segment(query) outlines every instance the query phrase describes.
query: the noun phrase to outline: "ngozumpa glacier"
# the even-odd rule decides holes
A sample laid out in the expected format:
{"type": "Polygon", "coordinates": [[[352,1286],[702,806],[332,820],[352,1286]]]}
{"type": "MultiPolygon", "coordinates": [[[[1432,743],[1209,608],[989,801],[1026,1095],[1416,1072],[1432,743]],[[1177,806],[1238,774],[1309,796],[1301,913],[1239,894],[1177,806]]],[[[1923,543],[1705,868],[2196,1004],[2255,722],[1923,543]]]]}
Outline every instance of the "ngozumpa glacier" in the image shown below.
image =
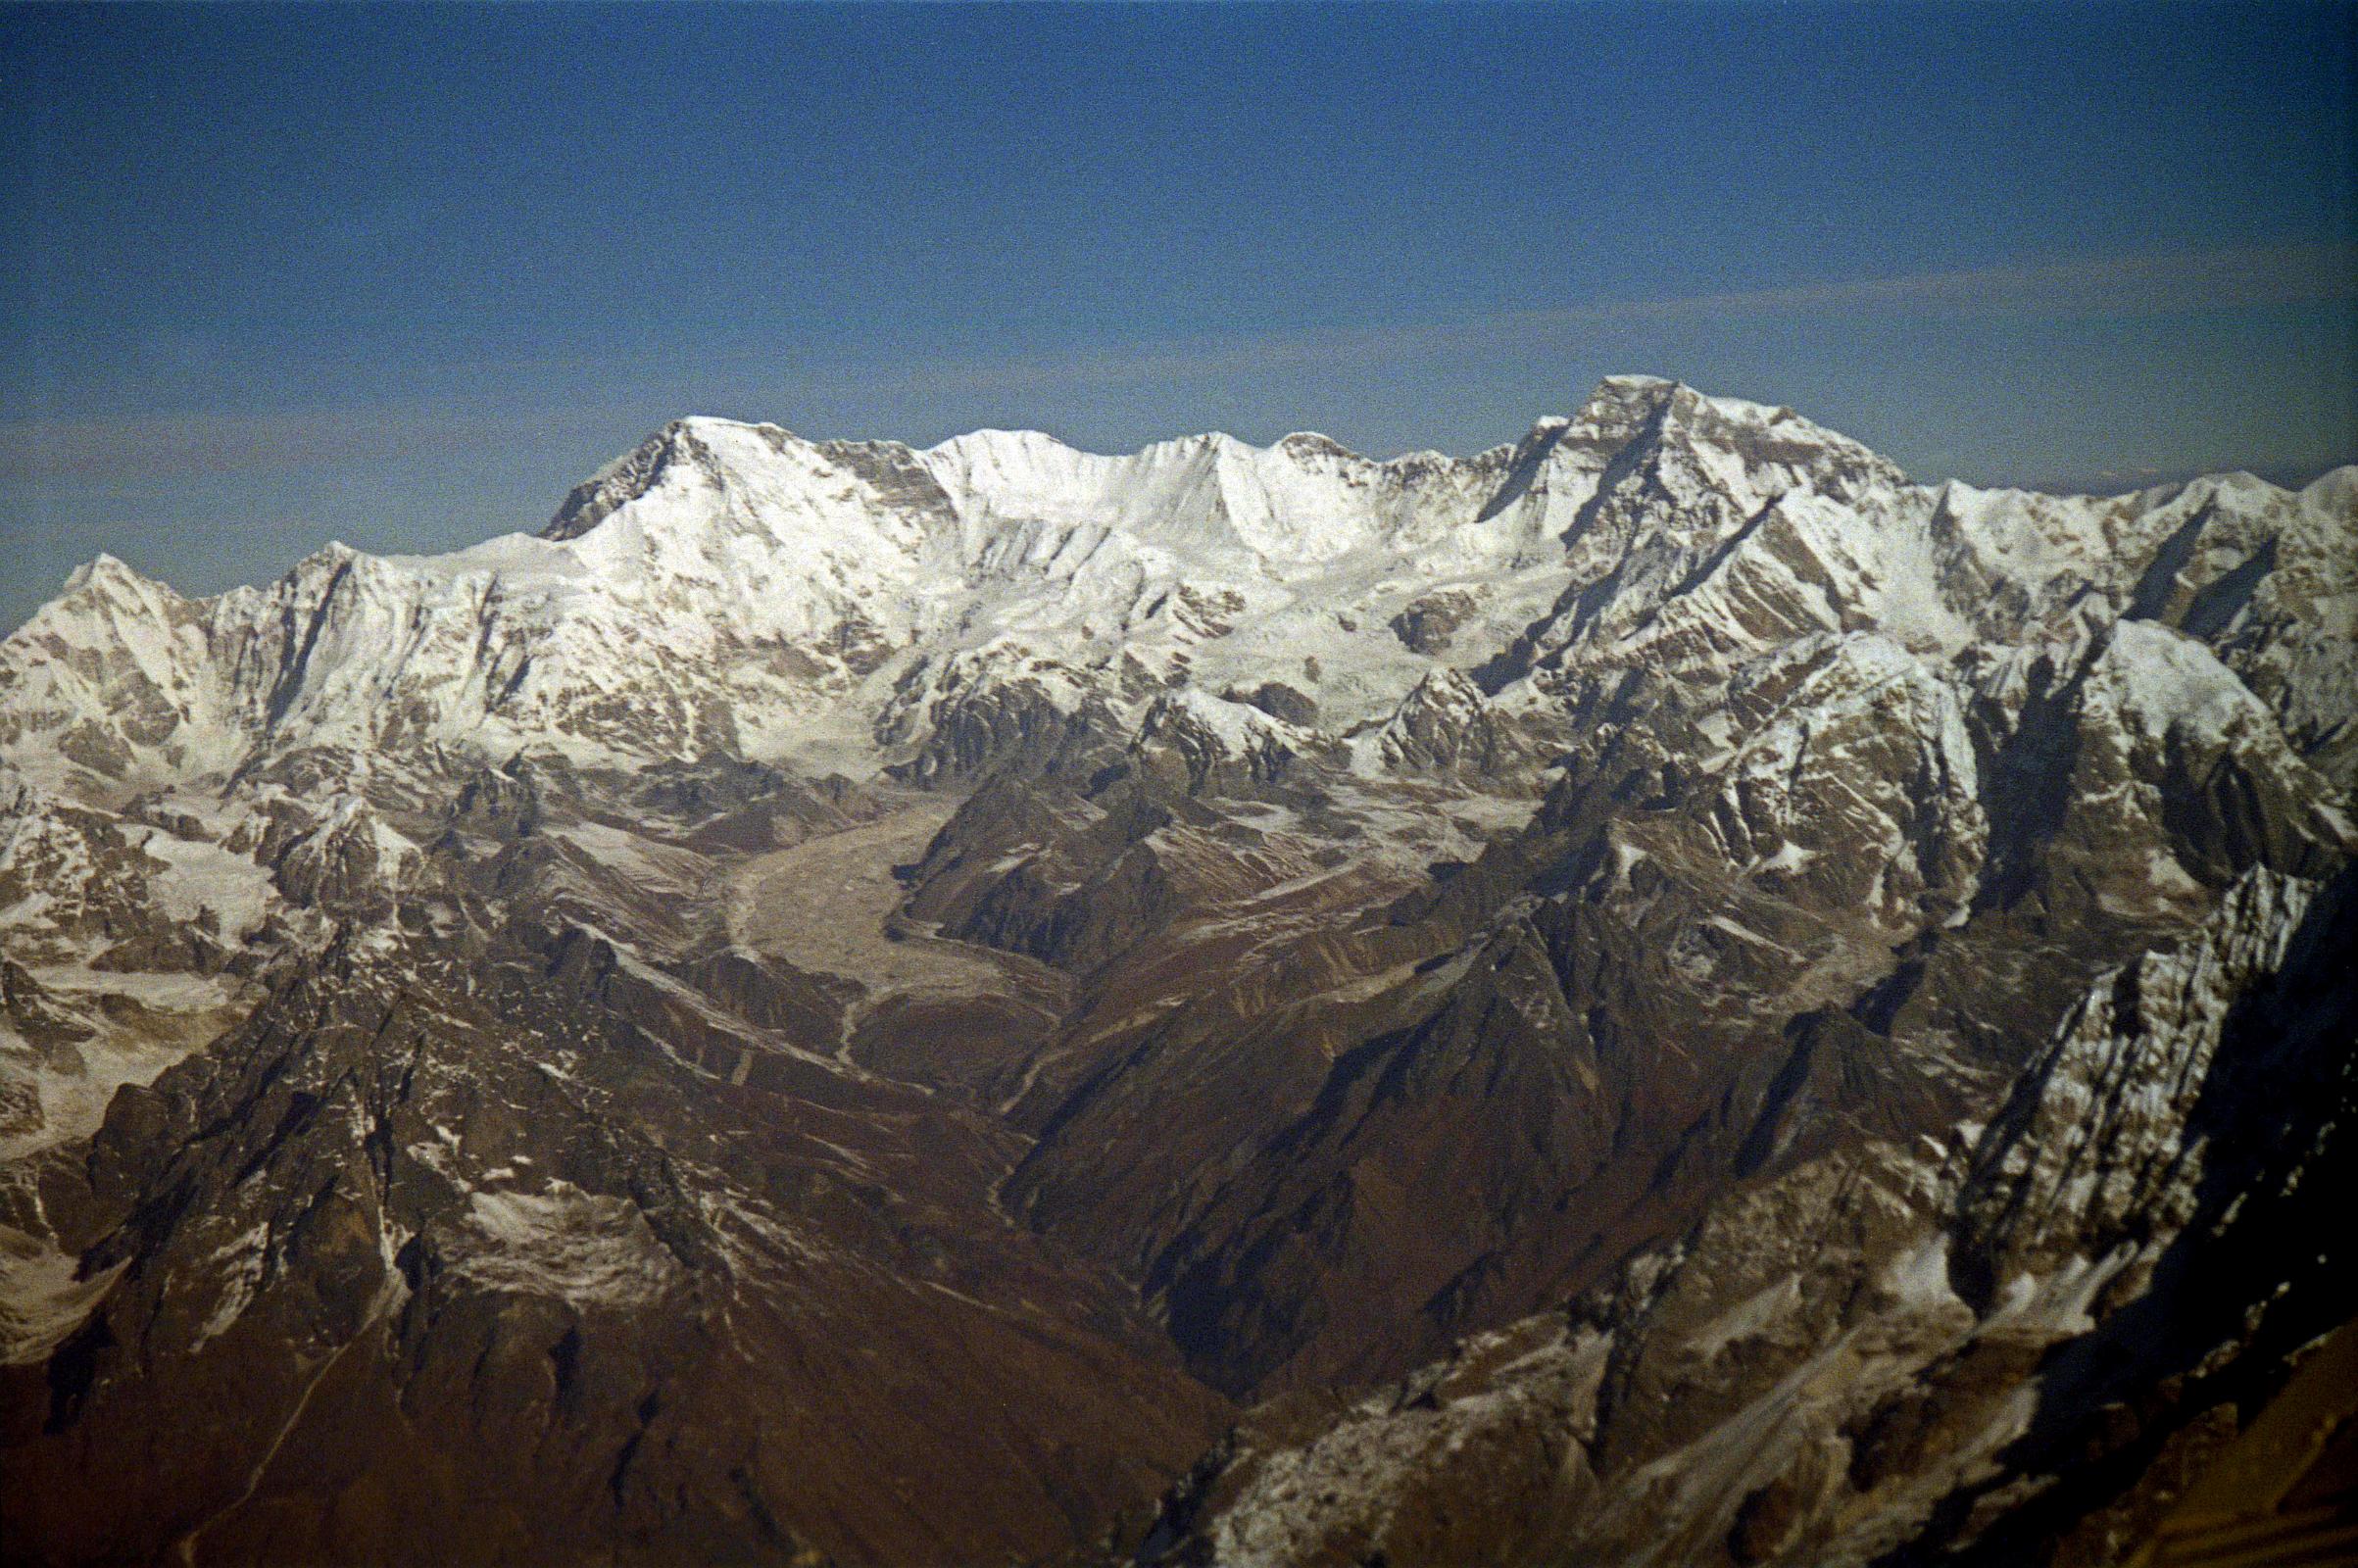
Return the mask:
{"type": "Polygon", "coordinates": [[[1212,434],[1109,458],[1001,430],[919,450],[686,418],[575,488],[545,530],[429,559],[322,550],[270,585],[194,600],[101,557],[0,647],[0,1519],[24,1563],[1734,1564],[2296,1562],[2358,1549],[2353,1046],[2358,1038],[2358,467],[2290,492],[2238,473],[2104,500],[1925,484],[1794,412],[1625,377],[1489,453],[1369,461],[1312,434],[1258,448],[1212,434]]]}

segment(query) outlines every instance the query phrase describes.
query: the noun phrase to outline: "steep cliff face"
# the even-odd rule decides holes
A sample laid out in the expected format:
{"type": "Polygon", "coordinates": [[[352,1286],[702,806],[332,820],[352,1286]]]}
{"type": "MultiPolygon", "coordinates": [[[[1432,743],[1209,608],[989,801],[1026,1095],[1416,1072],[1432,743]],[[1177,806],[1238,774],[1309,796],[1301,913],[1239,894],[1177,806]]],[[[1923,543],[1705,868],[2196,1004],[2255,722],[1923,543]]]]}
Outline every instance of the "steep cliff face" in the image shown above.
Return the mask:
{"type": "Polygon", "coordinates": [[[10,1518],[37,1559],[406,1559],[463,1528],[483,1553],[909,1561],[1091,1551],[1139,1519],[1243,1403],[1253,1413],[1169,1502],[1149,1554],[1243,1560],[1862,1561],[1953,1544],[2001,1553],[2130,1532],[2211,1410],[2262,1397],[2331,1295],[2295,1217],[2331,1177],[2349,990],[2323,955],[2346,915],[2358,719],[2358,469],[2290,493],[2238,475],[2106,500],[1926,486],[1794,413],[1628,377],[1489,454],[1368,461],[1311,435],[1257,449],[1215,435],[1103,458],[1029,433],[982,432],[925,451],[682,419],[573,491],[546,531],[425,560],[324,550],[271,585],[192,601],[102,558],[0,648],[0,1398],[10,1518]]]}
{"type": "Polygon", "coordinates": [[[1447,1359],[1352,1403],[1303,1396],[1257,1410],[1175,1492],[1143,1554],[1154,1561],[1348,1563],[1367,1560],[1680,1563],[2121,1562],[2146,1539],[2195,1457],[2222,1446],[2347,1313],[2354,1259],[2333,1217],[2354,1173],[2348,1132],[2358,1004],[2338,970],[2358,924],[2358,887],[2346,873],[2329,888],[2253,870],[2194,936],[2101,976],[2014,1084],[1995,1116],[1906,1141],[1867,1140],[1730,1193],[1703,1221],[1566,1305],[1461,1343],[1447,1359]]]}

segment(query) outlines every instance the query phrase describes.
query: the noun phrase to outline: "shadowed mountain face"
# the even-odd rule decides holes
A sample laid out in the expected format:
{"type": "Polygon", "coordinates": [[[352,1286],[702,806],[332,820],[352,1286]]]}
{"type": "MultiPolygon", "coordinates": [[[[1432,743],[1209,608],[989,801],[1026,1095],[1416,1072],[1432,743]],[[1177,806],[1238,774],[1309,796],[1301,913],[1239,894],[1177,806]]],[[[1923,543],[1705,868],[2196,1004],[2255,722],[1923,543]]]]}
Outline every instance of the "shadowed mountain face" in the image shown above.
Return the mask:
{"type": "Polygon", "coordinates": [[[2106,500],[1928,487],[1792,413],[1633,378],[1490,454],[1368,462],[1311,435],[1257,450],[1215,435],[1109,459],[1001,431],[919,451],[687,419],[575,489],[545,533],[426,560],[323,551],[271,586],[191,601],[102,557],[0,649],[0,1498],[13,1550],[34,1561],[1530,1562],[2113,1562],[2137,1549],[2214,1456],[2275,1440],[2259,1418],[2352,1299],[2334,1202],[2348,1190],[2352,808],[2358,777],[2358,469],[2290,493],[2238,475],[2106,500]]]}

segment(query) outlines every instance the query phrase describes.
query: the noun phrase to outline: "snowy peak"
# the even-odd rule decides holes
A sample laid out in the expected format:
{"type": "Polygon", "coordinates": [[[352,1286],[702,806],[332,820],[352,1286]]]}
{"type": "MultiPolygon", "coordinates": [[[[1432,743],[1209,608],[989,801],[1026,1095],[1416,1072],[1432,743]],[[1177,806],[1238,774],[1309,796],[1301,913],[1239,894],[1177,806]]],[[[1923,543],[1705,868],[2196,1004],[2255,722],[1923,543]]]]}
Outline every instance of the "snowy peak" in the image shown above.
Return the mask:
{"type": "Polygon", "coordinates": [[[540,537],[560,541],[575,539],[594,529],[610,514],[663,485],[676,467],[690,470],[690,477],[711,480],[719,477],[723,460],[713,440],[729,441],[728,431],[748,431],[769,438],[778,446],[793,438],[775,425],[745,425],[710,417],[692,416],[671,421],[629,452],[618,456],[569,492],[540,537]]]}
{"type": "MultiPolygon", "coordinates": [[[[1656,377],[1630,375],[1604,378],[1561,429],[1562,439],[1608,456],[1629,449],[1633,461],[1658,446],[1708,450],[1721,460],[1734,459],[1758,475],[1753,484],[1767,491],[1804,483],[1821,490],[1871,483],[1897,486],[1907,483],[1901,470],[1861,444],[1803,417],[1790,408],[1702,393],[1686,384],[1656,377]]],[[[1543,420],[1534,437],[1550,423],[1543,420]]]]}
{"type": "Polygon", "coordinates": [[[618,508],[648,491],[674,454],[676,441],[684,431],[686,421],[673,421],[627,453],[615,458],[570,490],[539,537],[557,541],[572,540],[586,533],[618,508]]]}
{"type": "Polygon", "coordinates": [[[113,590],[127,590],[135,592],[158,586],[112,554],[102,553],[70,573],[63,587],[62,597],[72,597],[88,591],[103,593],[113,590]]]}
{"type": "Polygon", "coordinates": [[[1520,760],[1524,748],[1474,683],[1456,670],[1442,664],[1424,675],[1368,742],[1362,741],[1357,760],[1361,769],[1410,773],[1495,773],[1520,760]]]}
{"type": "MultiPolygon", "coordinates": [[[[331,545],[271,585],[191,602],[101,557],[0,654],[9,759],[47,777],[178,777],[321,747],[358,759],[425,746],[493,762],[548,746],[589,762],[728,752],[775,760],[815,744],[856,773],[911,761],[953,712],[1098,712],[1135,736],[1155,695],[1294,681],[1334,741],[1390,724],[1391,746],[1352,751],[1409,772],[1532,752],[1487,714],[1463,737],[1446,672],[1487,667],[1482,696],[1527,726],[1558,727],[1589,683],[1642,667],[1709,683],[1798,637],[1876,634],[1935,662],[2049,636],[2062,618],[2149,618],[2200,641],[2284,724],[2293,747],[2336,778],[2358,771],[2358,573],[2349,545],[2358,485],[2329,476],[2298,496],[2237,477],[2106,501],[1916,485],[1866,448],[1791,412],[1647,377],[1617,377],[1515,442],[1462,459],[1422,452],[1378,462],[1307,431],[1260,448],[1215,432],[1100,456],[1035,431],[980,430],[921,451],[894,442],[808,441],[778,426],[698,416],[672,422],[573,489],[545,529],[436,558],[379,558],[331,545]]],[[[954,747],[979,767],[1000,741],[954,747]]]]}
{"type": "MultiPolygon", "coordinates": [[[[895,443],[807,443],[778,427],[706,417],[674,421],[572,490],[541,537],[561,542],[584,538],[617,514],[670,497],[666,512],[761,512],[784,492],[831,487],[864,492],[959,529],[961,565],[1006,553],[1005,534],[1029,528],[1068,542],[1069,529],[1083,525],[1191,557],[1285,569],[1311,566],[1364,551],[1453,544],[1461,555],[1508,555],[1531,539],[1464,538],[1514,507],[1596,478],[1610,458],[1642,462],[1636,445],[1710,453],[1701,465],[1723,474],[1752,473],[1747,490],[1841,487],[1865,475],[1896,485],[1902,476],[1864,449],[1781,409],[1704,396],[1677,383],[1631,376],[1605,381],[1573,417],[1540,419],[1520,442],[1462,459],[1425,452],[1369,460],[1315,432],[1296,432],[1263,449],[1216,432],[1160,442],[1124,456],[1084,452],[1041,431],[980,429],[918,453],[895,443]]],[[[794,537],[792,507],[767,519],[782,539],[794,537]]]]}
{"type": "Polygon", "coordinates": [[[2007,1457],[2031,1399],[2125,1431],[2117,1391],[2186,1385],[2177,1329],[2047,1353],[2161,1278],[2120,1250],[2249,1199],[2254,1248],[2212,1267],[2227,1324],[2324,1250],[2348,1170],[2276,1162],[2284,1110],[2349,1128],[2345,923],[2358,776],[2358,475],[2292,493],[2235,477],[2100,501],[1926,485],[1788,411],[1629,377],[1484,454],[1369,460],[1311,433],[1260,447],[1209,434],[1105,457],[1030,432],[981,431],[923,451],[704,417],[674,422],[575,489],[547,530],[424,559],[324,548],[272,583],[192,601],[102,558],[0,651],[0,1185],[37,1195],[0,1217],[0,1360],[27,1361],[7,1465],[75,1510],[32,1554],[77,1562],[201,1554],[335,1556],[295,1525],[375,1517],[390,1473],[427,1561],[497,1494],[580,1537],[512,1541],[485,1555],[689,1554],[854,1561],[1061,1560],[1083,1546],[1072,1477],[1117,1475],[1100,1521],[1184,1469],[1208,1429],[1133,1444],[1177,1397],[1313,1396],[1194,1474],[1211,1485],[1153,1539],[1246,1521],[1188,1561],[1891,1561],[1879,1518],[1968,1517],[2052,1468],[2007,1457]],[[904,1475],[952,1475],[965,1503],[1034,1510],[1044,1529],[904,1536],[904,1475]],[[239,1448],[157,1447],[154,1432],[207,1422],[226,1388],[253,1395],[239,1448]],[[1319,1438],[1321,1395],[1394,1379],[1459,1345],[1451,1362],[1319,1438]],[[875,1392],[874,1363],[973,1371],[875,1392]],[[2227,1103],[2211,1091],[2254,1050],[2275,1054],[2227,1103]],[[1527,1520],[1547,1540],[1430,1534],[1527,1520]],[[2263,993],[2305,965],[2342,991],[2263,993]],[[298,1426],[316,1465],[271,1463],[298,1426]]]}
{"type": "Polygon", "coordinates": [[[1277,781],[1297,757],[1315,749],[1315,736],[1245,703],[1216,698],[1193,689],[1156,699],[1144,716],[1135,750],[1151,765],[1167,762],[1192,794],[1217,788],[1221,793],[1250,794],[1253,786],[1277,781]]]}

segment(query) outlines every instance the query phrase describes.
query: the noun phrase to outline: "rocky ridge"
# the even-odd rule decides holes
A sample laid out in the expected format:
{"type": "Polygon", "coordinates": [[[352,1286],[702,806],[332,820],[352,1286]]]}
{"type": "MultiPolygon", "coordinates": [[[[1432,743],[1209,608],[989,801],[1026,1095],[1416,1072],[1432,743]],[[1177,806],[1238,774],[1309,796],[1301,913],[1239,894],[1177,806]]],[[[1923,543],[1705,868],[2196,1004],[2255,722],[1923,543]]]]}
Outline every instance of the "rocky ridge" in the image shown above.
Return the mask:
{"type": "Polygon", "coordinates": [[[273,585],[192,601],[103,558],[0,648],[0,1235],[8,1513],[44,1557],[416,1559],[387,1506],[517,1553],[904,1561],[1120,1549],[1234,1407],[1255,1410],[1168,1501],[1146,1553],[1230,1560],[1835,1560],[2137,1529],[2136,1491],[2187,1421],[2264,1395],[2332,1297],[2255,1194],[2340,1158],[2328,1122],[2348,1003],[2320,947],[2344,914],[2358,759],[2358,468],[2290,493],[2239,475],[2105,500],[1925,485],[1793,413],[1631,377],[1479,457],[1364,460],[1311,435],[1257,449],[1214,435],[1101,458],[1030,433],[983,432],[926,451],[683,419],[574,490],[545,532],[427,560],[322,551],[273,585]],[[2250,1255],[2244,1298],[2209,1300],[2186,1259],[2250,1255]],[[2101,1388],[2116,1443],[2049,1413],[2101,1388]],[[2184,1332],[2150,1354],[2120,1326],[2159,1316],[2184,1332]],[[2292,1115],[2257,1066],[2317,1090],[2292,1115]],[[215,1411],[170,1455],[152,1437],[215,1411]]]}

